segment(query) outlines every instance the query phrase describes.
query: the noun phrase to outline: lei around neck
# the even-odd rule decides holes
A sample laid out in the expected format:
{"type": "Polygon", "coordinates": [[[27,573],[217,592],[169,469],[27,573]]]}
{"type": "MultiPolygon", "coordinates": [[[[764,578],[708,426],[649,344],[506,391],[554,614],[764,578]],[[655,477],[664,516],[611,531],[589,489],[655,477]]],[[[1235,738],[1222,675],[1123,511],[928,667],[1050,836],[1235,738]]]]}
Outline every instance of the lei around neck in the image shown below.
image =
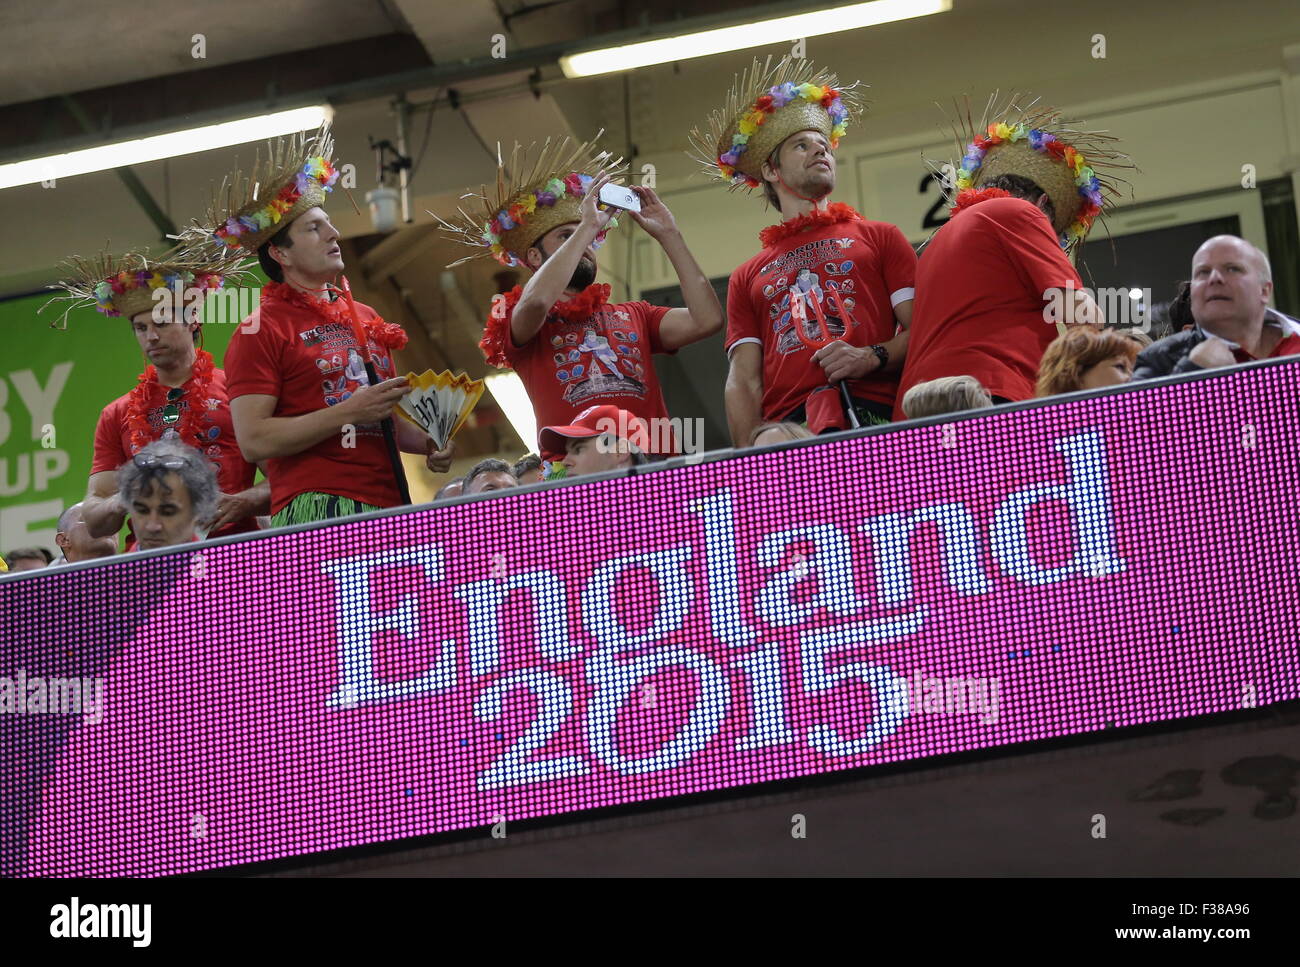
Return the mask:
{"type": "MultiPolygon", "coordinates": [[[[215,371],[214,359],[206,350],[198,349],[192,367],[190,379],[185,382],[188,387],[181,398],[186,404],[177,432],[181,442],[196,449],[202,449],[199,433],[200,424],[207,409],[207,402],[215,371]]],[[[148,420],[149,411],[156,408],[153,403],[158,384],[156,367],[150,363],[140,375],[136,386],[129,395],[127,404],[126,423],[133,452],[137,452],[158,438],[148,420]]]]}
{"type": "MultiPolygon", "coordinates": [[[[514,308],[522,296],[522,287],[517,286],[508,292],[494,296],[492,309],[486,322],[485,333],[479,345],[488,363],[496,368],[510,368],[505,352],[510,336],[510,321],[514,308]]],[[[557,301],[548,312],[544,325],[556,322],[580,322],[586,319],[607,302],[611,290],[608,284],[594,283],[570,299],[557,301]]]]}
{"type": "MultiPolygon", "coordinates": [[[[289,284],[270,282],[262,289],[262,296],[300,307],[321,316],[330,321],[351,327],[352,321],[345,299],[339,298],[332,301],[325,299],[316,299],[289,284]]],[[[403,349],[409,339],[401,327],[387,322],[376,315],[372,318],[360,320],[369,340],[380,346],[390,349],[403,349]]]]}
{"type": "Polygon", "coordinates": [[[827,226],[857,220],[862,220],[862,216],[847,203],[832,203],[824,210],[815,210],[761,230],[759,237],[764,247],[770,247],[791,236],[827,226]]]}

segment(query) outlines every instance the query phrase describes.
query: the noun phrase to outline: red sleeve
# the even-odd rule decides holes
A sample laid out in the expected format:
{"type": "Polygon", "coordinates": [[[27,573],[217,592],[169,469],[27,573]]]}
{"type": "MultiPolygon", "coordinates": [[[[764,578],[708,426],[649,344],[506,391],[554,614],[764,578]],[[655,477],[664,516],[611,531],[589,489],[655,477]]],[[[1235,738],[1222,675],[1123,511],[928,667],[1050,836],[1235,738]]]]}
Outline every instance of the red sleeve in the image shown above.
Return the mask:
{"type": "Polygon", "coordinates": [[[650,351],[656,354],[673,354],[678,350],[665,348],[660,337],[660,326],[663,318],[669,311],[668,307],[656,306],[644,301],[629,304],[641,317],[648,339],[650,351]]]}
{"type": "Polygon", "coordinates": [[[729,282],[726,308],[727,314],[727,325],[724,342],[725,351],[729,353],[734,346],[744,339],[762,344],[762,334],[749,297],[749,281],[748,262],[732,273],[729,282]]]}
{"type": "Polygon", "coordinates": [[[278,333],[267,318],[264,306],[256,310],[259,325],[240,324],[231,339],[223,361],[229,399],[233,400],[243,395],[266,395],[280,398],[282,391],[282,375],[281,359],[283,344],[278,333]]]}
{"type": "Polygon", "coordinates": [[[123,401],[118,399],[103,410],[97,424],[94,440],[94,451],[90,474],[116,470],[127,461],[128,455],[124,450],[122,439],[123,401]]]}
{"type": "Polygon", "coordinates": [[[915,279],[918,260],[914,250],[901,231],[896,225],[888,224],[885,229],[883,241],[883,276],[892,307],[915,298],[915,279]]]}
{"type": "MultiPolygon", "coordinates": [[[[489,364],[503,369],[509,369],[517,372],[531,357],[539,345],[543,345],[543,336],[541,331],[532,339],[521,346],[516,346],[510,328],[510,316],[507,314],[503,331],[504,339],[495,344],[498,348],[493,356],[488,358],[489,364]]],[[[481,348],[488,342],[486,337],[480,344],[481,348]]],[[[545,347],[550,349],[549,343],[545,347]]]]}
{"type": "MultiPolygon", "coordinates": [[[[1045,217],[1036,207],[1022,200],[1016,200],[1018,204],[1004,204],[996,217],[990,219],[994,224],[994,234],[1027,290],[1041,295],[1050,289],[1063,289],[1070,285],[1083,288],[1082,280],[1055,238],[1045,217]]],[[[984,204],[997,204],[999,200],[984,204]]]]}

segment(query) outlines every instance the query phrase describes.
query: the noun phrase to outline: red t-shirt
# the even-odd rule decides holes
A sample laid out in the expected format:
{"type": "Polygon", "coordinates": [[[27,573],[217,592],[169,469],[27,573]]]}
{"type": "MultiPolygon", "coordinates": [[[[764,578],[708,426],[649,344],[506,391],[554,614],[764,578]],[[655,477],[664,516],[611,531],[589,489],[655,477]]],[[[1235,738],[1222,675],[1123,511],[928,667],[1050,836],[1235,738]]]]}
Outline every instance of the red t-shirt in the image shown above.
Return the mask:
{"type": "MultiPolygon", "coordinates": [[[[231,419],[225,372],[215,368],[205,404],[206,410],[200,426],[197,447],[217,468],[219,488],[223,493],[234,494],[249,488],[254,482],[256,468],[244,460],[236,440],[231,419]]],[[[131,444],[131,433],[127,420],[130,393],[113,401],[103,410],[96,429],[91,474],[116,470],[139,450],[131,444]]],[[[147,418],[153,440],[160,439],[168,428],[161,418],[168,390],[154,382],[147,418]]],[[[230,524],[208,536],[215,537],[258,530],[255,518],[249,517],[230,524]]],[[[177,402],[182,416],[176,427],[184,423],[184,416],[190,404],[187,397],[177,402]]],[[[192,378],[181,387],[188,392],[193,386],[192,378]]],[[[128,545],[135,543],[133,535],[128,540],[128,545]]]]}
{"type": "Polygon", "coordinates": [[[911,334],[894,415],[895,420],[904,419],[900,404],[907,389],[920,382],[948,376],[970,375],[993,395],[1016,401],[1033,398],[1043,350],[1059,335],[1055,324],[1044,320],[1046,290],[1083,286],[1080,276],[1064,253],[1045,213],[1024,199],[1005,197],[985,200],[958,213],[938,231],[920,258],[911,334]]]}
{"type": "MultiPolygon", "coordinates": [[[[731,274],[728,293],[726,351],[748,341],[761,345],[763,356],[763,420],[782,420],[803,403],[813,391],[828,386],[822,367],[812,359],[814,351],[798,337],[792,314],[802,306],[804,334],[816,342],[823,338],[819,319],[824,319],[832,336],[858,348],[887,342],[897,334],[894,306],[914,298],[916,255],[899,229],[891,224],[863,219],[845,205],[833,205],[830,212],[791,220],[776,230],[778,234],[795,224],[812,224],[769,245],[731,274]],[[850,320],[840,318],[841,311],[848,313],[850,320]]],[[[847,381],[853,396],[892,406],[897,388],[897,373],[873,373],[866,378],[847,381]]]]}
{"type": "Polygon", "coordinates": [[[651,355],[675,351],[664,348],[659,335],[660,322],[669,309],[642,301],[610,305],[600,300],[608,295],[608,285],[593,285],[573,299],[555,304],[536,337],[523,346],[515,346],[509,327],[509,319],[520,293],[519,288],[496,299],[482,346],[489,362],[514,369],[524,384],[533,407],[538,427],[570,425],[579,413],[593,406],[613,404],[642,419],[667,419],[667,412],[651,355]]]}
{"type": "MultiPolygon", "coordinates": [[[[368,381],[344,299],[328,303],[300,293],[286,285],[273,283],[262,289],[260,305],[239,327],[232,338],[224,360],[230,399],[246,395],[266,395],[277,397],[273,417],[294,417],[339,404],[368,381]]],[[[264,461],[270,484],[273,515],[300,493],[319,492],[346,497],[378,507],[397,506],[400,498],[379,423],[357,425],[353,448],[344,446],[344,433],[333,434],[311,447],[293,455],[264,461]]],[[[358,318],[379,324],[382,341],[399,349],[405,338],[399,327],[387,324],[369,307],[357,302],[358,318]]],[[[379,380],[391,378],[395,372],[391,349],[372,338],[368,342],[379,380]]]]}

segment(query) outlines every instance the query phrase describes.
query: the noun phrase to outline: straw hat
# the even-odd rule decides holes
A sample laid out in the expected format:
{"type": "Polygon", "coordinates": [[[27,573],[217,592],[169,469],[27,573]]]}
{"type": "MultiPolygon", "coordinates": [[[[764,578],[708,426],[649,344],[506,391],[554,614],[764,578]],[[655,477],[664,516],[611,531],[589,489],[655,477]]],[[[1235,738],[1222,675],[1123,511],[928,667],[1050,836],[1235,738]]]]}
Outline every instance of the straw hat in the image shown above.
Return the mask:
{"type": "Polygon", "coordinates": [[[199,249],[177,246],[155,261],[149,259],[146,251],[131,251],[117,257],[106,251],[86,260],[74,255],[63,263],[65,279],[49,287],[65,292],[43,305],[41,311],[58,302],[66,302],[65,312],[51,326],[66,329],[68,313],[75,308],[92,305],[106,316],[131,318],[139,313],[150,310],[163,299],[154,297],[157,289],[174,291],[178,285],[184,292],[219,290],[227,279],[243,279],[251,263],[243,262],[243,254],[236,249],[218,249],[209,245],[199,249]]]}
{"type": "MultiPolygon", "coordinates": [[[[454,241],[484,250],[449,264],[448,268],[490,253],[498,261],[507,266],[523,266],[525,253],[536,241],[557,226],[581,221],[581,202],[591,181],[602,173],[622,174],[627,168],[607,151],[596,152],[596,142],[603,130],[593,140],[574,145],[567,136],[554,144],[549,138],[537,152],[535,144],[526,149],[516,142],[507,165],[502,161],[498,144],[498,166],[495,195],[489,196],[487,185],[477,193],[464,194],[461,199],[474,199],[473,213],[460,208],[455,222],[449,222],[430,211],[454,241]]],[[[602,244],[608,231],[617,227],[617,219],[611,219],[605,231],[598,235],[594,246],[602,244]]]]}
{"type": "Polygon", "coordinates": [[[254,253],[282,228],[310,209],[322,205],[340,175],[332,164],[333,140],[328,123],[314,131],[279,137],[257,152],[253,165],[248,171],[238,170],[225,179],[212,199],[203,224],[196,224],[181,235],[191,244],[205,240],[254,253]]]}
{"type": "MultiPolygon", "coordinates": [[[[1067,251],[1086,237],[1095,219],[1111,209],[1118,194],[1116,168],[1133,168],[1127,156],[1111,149],[1117,139],[1102,132],[1085,132],[1074,127],[1075,122],[1062,121],[1060,111],[1038,104],[1037,97],[1024,103],[1014,94],[1001,104],[996,93],[990,97],[982,119],[976,125],[967,103],[965,114],[954,127],[962,154],[960,163],[954,165],[955,179],[940,179],[950,202],[960,206],[966,193],[976,190],[999,175],[1016,175],[1035,182],[1052,201],[1055,212],[1053,226],[1067,251]]],[[[930,166],[938,171],[942,167],[931,162],[930,166]]]]}
{"type": "Polygon", "coordinates": [[[804,130],[817,130],[836,148],[850,121],[856,121],[862,113],[857,82],[840,88],[835,73],[786,56],[773,67],[770,57],[762,63],[756,58],[751,67],[737,76],[721,107],[706,119],[707,131],[691,130],[692,155],[711,177],[727,181],[733,189],[750,189],[762,185],[762,164],[790,136],[804,130]]]}

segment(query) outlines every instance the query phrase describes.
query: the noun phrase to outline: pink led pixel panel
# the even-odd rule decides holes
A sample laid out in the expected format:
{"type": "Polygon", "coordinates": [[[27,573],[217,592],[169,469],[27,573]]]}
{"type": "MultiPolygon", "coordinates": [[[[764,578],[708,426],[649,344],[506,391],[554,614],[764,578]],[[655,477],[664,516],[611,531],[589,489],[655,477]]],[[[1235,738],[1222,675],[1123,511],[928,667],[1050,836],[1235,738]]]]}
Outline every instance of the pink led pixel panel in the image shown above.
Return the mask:
{"type": "Polygon", "coordinates": [[[197,871],[837,771],[1259,706],[1297,695],[1297,365],[1289,363],[939,424],[916,426],[354,521],[0,582],[4,836],[0,861],[7,875],[156,875],[197,871]]]}

